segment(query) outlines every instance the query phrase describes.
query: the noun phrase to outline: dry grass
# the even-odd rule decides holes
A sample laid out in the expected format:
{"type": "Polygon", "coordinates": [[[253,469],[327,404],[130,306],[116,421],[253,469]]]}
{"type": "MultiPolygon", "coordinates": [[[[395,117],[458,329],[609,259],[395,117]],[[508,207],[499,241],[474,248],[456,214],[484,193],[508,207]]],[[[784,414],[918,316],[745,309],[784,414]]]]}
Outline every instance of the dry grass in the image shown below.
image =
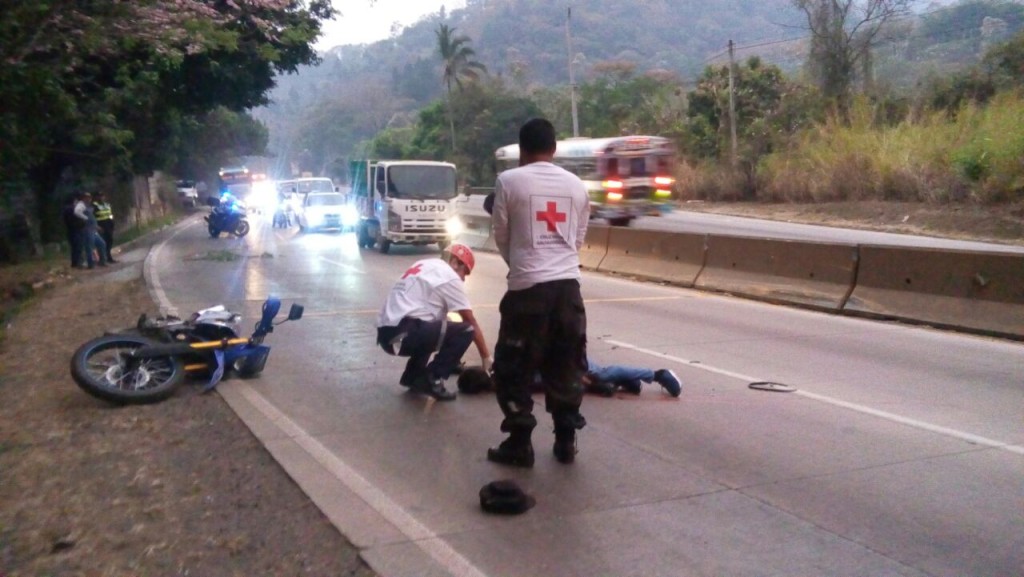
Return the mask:
{"type": "MultiPolygon", "coordinates": [[[[855,106],[848,125],[832,121],[802,133],[791,149],[765,157],[757,166],[757,199],[775,202],[822,202],[876,200],[933,203],[937,204],[966,201],[982,204],[1011,203],[1024,199],[1024,96],[1005,92],[983,107],[972,105],[964,106],[952,120],[944,112],[908,119],[895,126],[879,128],[874,121],[875,111],[864,101],[855,106]]],[[[700,183],[702,179],[690,177],[687,181],[700,183]]],[[[712,195],[697,198],[716,199],[712,195]]]]}

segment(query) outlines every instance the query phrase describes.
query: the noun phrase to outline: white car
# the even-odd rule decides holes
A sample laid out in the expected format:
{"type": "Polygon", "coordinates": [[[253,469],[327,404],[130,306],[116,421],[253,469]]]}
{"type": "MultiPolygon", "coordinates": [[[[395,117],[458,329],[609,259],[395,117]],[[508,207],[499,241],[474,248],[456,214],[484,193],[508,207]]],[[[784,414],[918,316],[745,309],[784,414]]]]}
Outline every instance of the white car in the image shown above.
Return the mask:
{"type": "Polygon", "coordinates": [[[191,180],[178,180],[176,183],[176,188],[178,197],[183,206],[194,207],[198,205],[198,190],[196,182],[191,180]]]}
{"type": "Polygon", "coordinates": [[[345,230],[354,227],[358,220],[358,214],[354,206],[346,202],[345,196],[336,192],[310,192],[303,198],[301,208],[298,212],[298,220],[300,231],[305,231],[317,229],[330,229],[345,230]]]}

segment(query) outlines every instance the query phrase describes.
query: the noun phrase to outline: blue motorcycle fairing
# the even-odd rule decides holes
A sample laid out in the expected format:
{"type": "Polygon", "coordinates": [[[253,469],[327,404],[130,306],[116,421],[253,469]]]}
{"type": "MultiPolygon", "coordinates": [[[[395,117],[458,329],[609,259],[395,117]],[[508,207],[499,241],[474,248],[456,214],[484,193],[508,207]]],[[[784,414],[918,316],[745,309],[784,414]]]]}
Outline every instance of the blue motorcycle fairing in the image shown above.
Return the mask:
{"type": "Polygon", "coordinates": [[[223,378],[227,366],[233,366],[236,361],[242,358],[253,357],[256,363],[262,366],[270,352],[270,347],[265,345],[259,345],[245,344],[231,347],[224,350],[215,350],[214,353],[217,365],[216,369],[212,373],[210,382],[203,387],[203,393],[208,392],[214,388],[223,378]]]}

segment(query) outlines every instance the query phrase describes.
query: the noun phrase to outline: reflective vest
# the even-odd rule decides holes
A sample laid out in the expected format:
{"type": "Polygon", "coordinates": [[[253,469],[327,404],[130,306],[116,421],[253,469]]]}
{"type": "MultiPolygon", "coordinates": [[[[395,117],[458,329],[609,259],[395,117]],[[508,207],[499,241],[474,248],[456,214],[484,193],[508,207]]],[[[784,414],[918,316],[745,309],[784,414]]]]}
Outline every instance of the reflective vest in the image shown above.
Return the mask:
{"type": "Polygon", "coordinates": [[[113,218],[112,210],[110,204],[105,202],[95,202],[94,205],[95,216],[97,221],[112,220],[113,218]]]}

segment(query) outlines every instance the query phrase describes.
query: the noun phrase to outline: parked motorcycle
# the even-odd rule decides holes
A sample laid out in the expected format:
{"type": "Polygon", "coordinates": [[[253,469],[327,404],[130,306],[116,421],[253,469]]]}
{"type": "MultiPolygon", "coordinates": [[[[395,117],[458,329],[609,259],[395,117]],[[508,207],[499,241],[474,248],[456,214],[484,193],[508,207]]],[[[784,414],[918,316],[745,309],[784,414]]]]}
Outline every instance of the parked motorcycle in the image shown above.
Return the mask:
{"type": "Polygon", "coordinates": [[[225,195],[221,198],[209,197],[208,203],[213,209],[211,213],[204,218],[208,224],[208,231],[212,238],[218,238],[222,232],[227,232],[239,238],[243,237],[250,231],[250,226],[246,218],[246,206],[230,195],[225,195]]]}
{"type": "Polygon", "coordinates": [[[77,385],[92,396],[118,404],[142,404],[158,402],[171,396],[184,379],[186,373],[207,375],[209,379],[203,390],[211,390],[230,372],[247,379],[262,373],[271,348],[261,343],[277,324],[302,318],[303,306],[293,303],[285,320],[275,323],[281,304],[278,298],[271,296],[263,304],[262,315],[249,338],[240,337],[236,328],[242,317],[219,306],[199,311],[186,320],[173,317],[150,318],[143,314],[134,327],[93,339],[80,346],[71,359],[71,374],[77,385]]]}

